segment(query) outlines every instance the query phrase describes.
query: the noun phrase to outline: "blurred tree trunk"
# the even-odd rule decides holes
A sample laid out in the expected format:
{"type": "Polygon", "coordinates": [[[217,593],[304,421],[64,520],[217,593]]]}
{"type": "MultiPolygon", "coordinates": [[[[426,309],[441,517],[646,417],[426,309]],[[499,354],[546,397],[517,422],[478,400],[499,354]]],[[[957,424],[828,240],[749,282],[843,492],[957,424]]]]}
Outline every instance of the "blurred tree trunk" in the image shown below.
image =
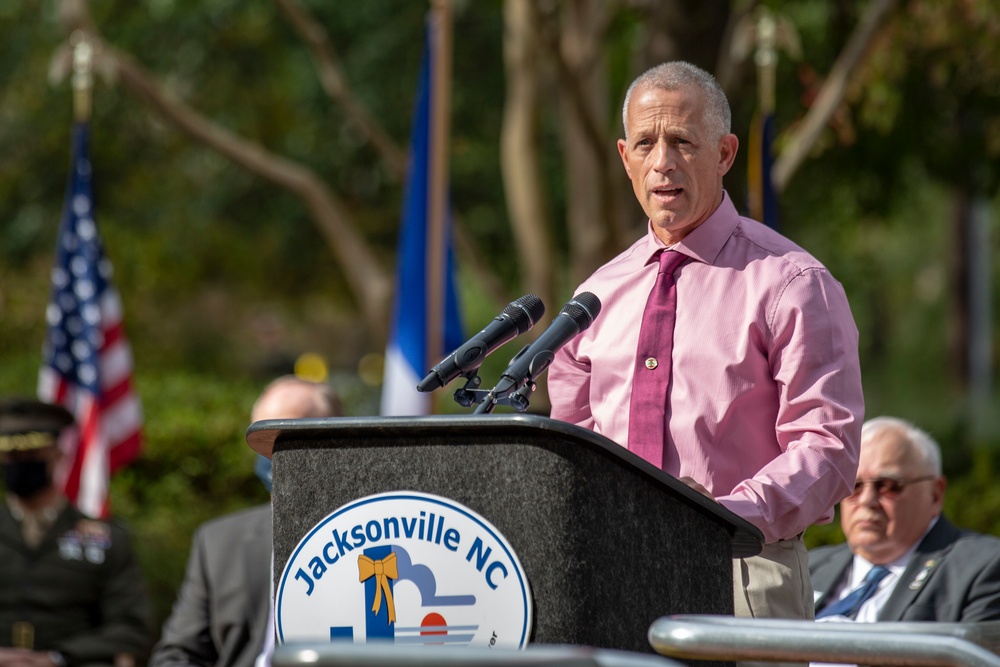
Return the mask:
{"type": "Polygon", "coordinates": [[[609,19],[603,0],[569,0],[564,7],[561,31],[553,34],[552,50],[558,61],[559,110],[563,121],[560,125],[566,185],[568,244],[571,260],[569,279],[573,285],[578,284],[630,242],[627,233],[628,226],[619,206],[626,180],[617,151],[614,128],[619,121],[609,119],[610,95],[604,39],[609,19]]]}
{"type": "Polygon", "coordinates": [[[985,419],[989,398],[992,393],[992,337],[990,243],[990,207],[988,198],[968,187],[954,189],[954,217],[950,269],[949,291],[952,296],[949,300],[948,338],[951,375],[958,389],[965,393],[971,422],[974,427],[985,419]]]}
{"type": "Polygon", "coordinates": [[[711,72],[716,72],[722,40],[727,28],[732,2],[728,0],[664,0],[647,4],[647,33],[636,63],[636,73],[670,60],[686,60],[711,72]]]}
{"type": "Polygon", "coordinates": [[[548,213],[549,207],[541,174],[538,130],[539,98],[541,86],[542,50],[533,14],[534,0],[507,0],[504,5],[504,59],[507,82],[501,134],[501,164],[511,225],[517,245],[523,285],[551,308],[554,291],[554,268],[551,232],[553,226],[548,213]]]}

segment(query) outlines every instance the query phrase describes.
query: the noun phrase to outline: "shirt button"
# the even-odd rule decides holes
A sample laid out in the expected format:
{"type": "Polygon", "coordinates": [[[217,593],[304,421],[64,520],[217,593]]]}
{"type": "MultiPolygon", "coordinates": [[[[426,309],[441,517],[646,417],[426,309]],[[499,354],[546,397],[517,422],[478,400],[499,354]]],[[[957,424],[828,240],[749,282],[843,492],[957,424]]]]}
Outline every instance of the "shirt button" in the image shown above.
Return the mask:
{"type": "Polygon", "coordinates": [[[658,363],[657,358],[651,357],[646,359],[644,363],[646,368],[652,370],[658,367],[658,363]]]}

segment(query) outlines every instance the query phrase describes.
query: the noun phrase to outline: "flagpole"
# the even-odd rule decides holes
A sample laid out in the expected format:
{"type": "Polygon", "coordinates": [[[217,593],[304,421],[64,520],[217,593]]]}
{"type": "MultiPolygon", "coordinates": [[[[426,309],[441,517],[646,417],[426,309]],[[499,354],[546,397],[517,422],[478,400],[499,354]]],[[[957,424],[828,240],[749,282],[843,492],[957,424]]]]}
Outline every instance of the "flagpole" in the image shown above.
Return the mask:
{"type": "Polygon", "coordinates": [[[92,109],[94,43],[80,30],[71,35],[73,122],[70,172],[56,246],[49,303],[46,312],[47,330],[36,395],[43,401],[64,406],[73,414],[76,427],[63,443],[66,447],[54,474],[55,481],[74,505],[92,517],[108,516],[110,476],[138,457],[142,447],[142,407],[134,388],[132,350],[124,331],[121,297],[112,280],[113,273],[101,241],[93,205],[93,175],[89,152],[89,125],[92,109]]]}
{"type": "Polygon", "coordinates": [[[765,6],[759,6],[757,12],[754,29],[755,47],[754,59],[757,71],[758,93],[757,110],[751,123],[747,149],[748,161],[748,207],[750,217],[776,229],[778,224],[777,203],[770,172],[772,167],[771,142],[773,137],[774,115],[776,104],[776,82],[778,23],[776,17],[765,6]]]}
{"type": "Polygon", "coordinates": [[[755,56],[758,75],[758,89],[760,110],[762,114],[767,115],[773,113],[776,105],[775,98],[777,56],[775,42],[777,28],[775,18],[766,7],[760,6],[756,29],[757,46],[755,56]]]}
{"type": "Polygon", "coordinates": [[[71,83],[73,92],[73,113],[74,121],[80,123],[90,121],[92,107],[93,71],[93,48],[83,31],[77,30],[71,36],[73,71],[71,83]]]}
{"type": "Polygon", "coordinates": [[[431,122],[428,211],[427,264],[427,359],[429,364],[444,354],[445,273],[446,269],[445,236],[449,182],[450,87],[452,60],[452,9],[450,0],[432,0],[431,23],[431,122]]]}

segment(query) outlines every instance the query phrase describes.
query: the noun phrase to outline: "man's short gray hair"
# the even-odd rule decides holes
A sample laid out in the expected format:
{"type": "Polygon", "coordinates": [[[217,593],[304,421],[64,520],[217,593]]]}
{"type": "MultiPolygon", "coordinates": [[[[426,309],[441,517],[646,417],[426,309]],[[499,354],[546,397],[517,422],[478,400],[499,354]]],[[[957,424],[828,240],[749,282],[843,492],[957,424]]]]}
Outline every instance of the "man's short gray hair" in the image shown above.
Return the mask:
{"type": "Polygon", "coordinates": [[[651,88],[673,91],[691,87],[700,88],[705,100],[705,122],[715,141],[730,133],[731,123],[731,110],[725,93],[715,78],[708,72],[690,63],[683,61],[672,61],[661,64],[649,69],[634,80],[627,90],[623,104],[622,117],[626,140],[628,140],[628,110],[631,97],[636,90],[651,88]]]}
{"type": "Polygon", "coordinates": [[[894,417],[883,416],[871,419],[865,422],[862,427],[861,438],[862,445],[870,439],[885,431],[895,431],[902,435],[915,449],[923,461],[928,472],[937,476],[942,476],[942,467],[940,447],[936,441],[926,432],[906,420],[894,417]]]}

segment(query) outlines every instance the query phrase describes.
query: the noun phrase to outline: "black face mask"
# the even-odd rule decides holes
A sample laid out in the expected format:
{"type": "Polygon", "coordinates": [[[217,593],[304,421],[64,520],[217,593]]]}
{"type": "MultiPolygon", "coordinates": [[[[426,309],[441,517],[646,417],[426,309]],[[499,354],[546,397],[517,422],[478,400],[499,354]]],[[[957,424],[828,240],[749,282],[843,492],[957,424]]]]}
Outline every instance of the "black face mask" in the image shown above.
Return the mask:
{"type": "Polygon", "coordinates": [[[35,461],[23,461],[11,462],[3,465],[4,483],[8,491],[22,498],[30,498],[48,487],[50,483],[47,462],[40,460],[35,461]]]}

